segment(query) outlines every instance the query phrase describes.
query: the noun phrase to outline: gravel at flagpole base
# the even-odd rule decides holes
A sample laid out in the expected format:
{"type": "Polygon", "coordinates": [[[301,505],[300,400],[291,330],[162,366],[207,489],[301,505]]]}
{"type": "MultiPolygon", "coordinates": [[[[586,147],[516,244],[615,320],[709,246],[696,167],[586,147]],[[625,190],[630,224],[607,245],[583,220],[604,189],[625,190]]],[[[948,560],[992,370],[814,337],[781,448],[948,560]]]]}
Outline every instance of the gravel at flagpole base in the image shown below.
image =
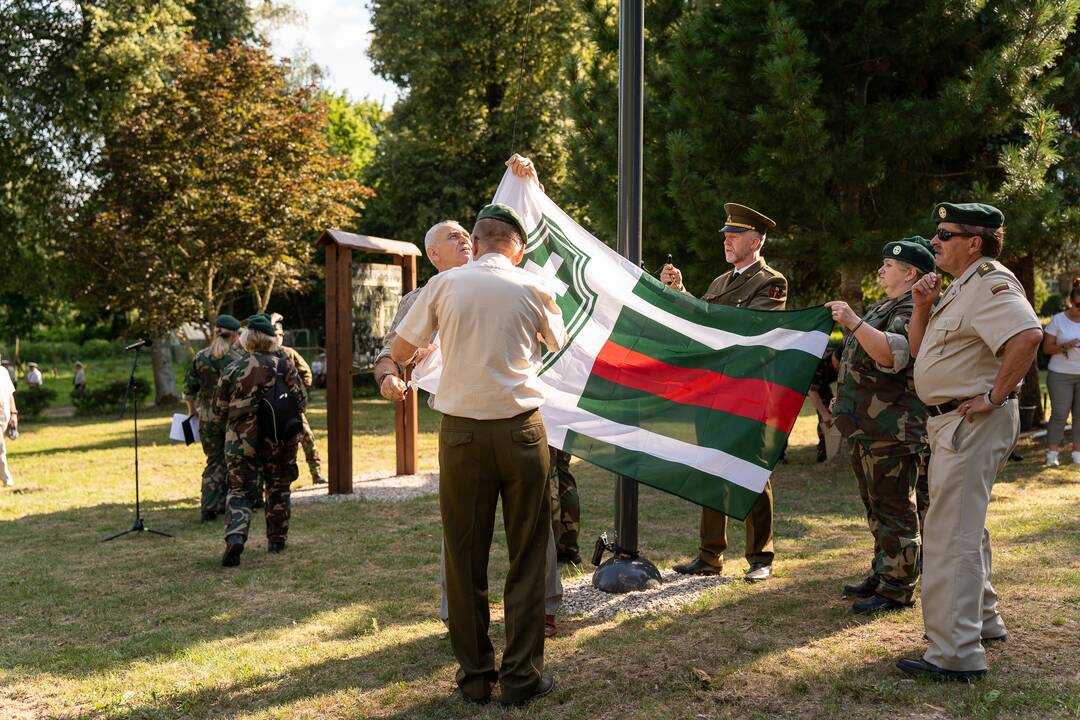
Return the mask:
{"type": "MultiPolygon", "coordinates": [[[[605,593],[592,586],[592,565],[584,565],[585,574],[563,580],[564,592],[563,603],[558,612],[560,616],[591,618],[609,618],[621,613],[633,615],[654,614],[672,611],[692,603],[712,589],[735,582],[736,578],[728,576],[681,575],[670,569],[661,569],[662,584],[658,588],[620,594],[605,593]]],[[[418,473],[414,475],[394,476],[385,471],[354,474],[352,494],[329,495],[327,485],[310,485],[292,491],[292,504],[364,500],[382,502],[400,502],[438,493],[439,474],[435,472],[418,473]]]]}
{"type": "Polygon", "coordinates": [[[608,618],[620,613],[635,615],[663,613],[677,609],[695,601],[711,589],[734,582],[736,578],[728,576],[681,575],[670,569],[661,569],[662,584],[658,588],[620,594],[610,594],[593,587],[591,573],[563,581],[564,590],[563,603],[558,612],[560,616],[595,618],[608,618]]]}

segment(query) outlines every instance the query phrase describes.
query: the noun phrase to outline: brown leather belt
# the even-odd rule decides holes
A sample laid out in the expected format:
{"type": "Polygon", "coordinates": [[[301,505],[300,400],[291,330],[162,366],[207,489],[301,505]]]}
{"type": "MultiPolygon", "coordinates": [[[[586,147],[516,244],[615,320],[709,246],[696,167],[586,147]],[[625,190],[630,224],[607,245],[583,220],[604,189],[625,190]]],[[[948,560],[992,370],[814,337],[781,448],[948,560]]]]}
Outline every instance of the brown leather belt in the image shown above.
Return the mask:
{"type": "MultiPolygon", "coordinates": [[[[959,408],[963,400],[955,399],[938,405],[928,405],[927,408],[930,415],[935,417],[949,413],[959,408]]],[[[1009,399],[1014,399],[1018,396],[1016,392],[1012,392],[1006,397],[1009,399]]]]}

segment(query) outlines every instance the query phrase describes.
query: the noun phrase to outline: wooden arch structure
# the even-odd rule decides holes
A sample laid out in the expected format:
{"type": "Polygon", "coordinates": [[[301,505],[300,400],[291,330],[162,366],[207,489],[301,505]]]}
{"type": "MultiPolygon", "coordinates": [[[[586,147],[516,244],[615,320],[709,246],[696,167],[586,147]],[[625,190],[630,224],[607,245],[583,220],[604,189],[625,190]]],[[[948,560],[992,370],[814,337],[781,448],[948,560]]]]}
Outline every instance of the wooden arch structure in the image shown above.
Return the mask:
{"type": "MultiPolygon", "coordinates": [[[[422,253],[414,244],[330,229],[321,234],[318,243],[326,247],[326,294],[325,298],[327,370],[328,481],[330,494],[347,494],[352,492],[352,374],[353,340],[352,255],[354,250],[392,256],[393,263],[402,269],[402,295],[415,289],[417,280],[417,258],[422,253]]],[[[415,391],[407,394],[404,401],[396,404],[395,419],[397,475],[415,474],[417,465],[417,401],[415,391]]]]}

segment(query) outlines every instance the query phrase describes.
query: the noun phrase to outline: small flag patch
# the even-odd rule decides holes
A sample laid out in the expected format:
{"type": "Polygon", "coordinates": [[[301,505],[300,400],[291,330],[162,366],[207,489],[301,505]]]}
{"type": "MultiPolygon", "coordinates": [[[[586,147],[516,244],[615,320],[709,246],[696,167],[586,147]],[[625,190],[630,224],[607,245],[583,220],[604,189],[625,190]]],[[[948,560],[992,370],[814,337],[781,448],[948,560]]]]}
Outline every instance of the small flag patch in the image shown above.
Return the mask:
{"type": "Polygon", "coordinates": [[[996,284],[991,287],[991,292],[993,296],[1003,291],[1006,291],[1010,289],[1008,283],[1002,282],[996,284]]]}

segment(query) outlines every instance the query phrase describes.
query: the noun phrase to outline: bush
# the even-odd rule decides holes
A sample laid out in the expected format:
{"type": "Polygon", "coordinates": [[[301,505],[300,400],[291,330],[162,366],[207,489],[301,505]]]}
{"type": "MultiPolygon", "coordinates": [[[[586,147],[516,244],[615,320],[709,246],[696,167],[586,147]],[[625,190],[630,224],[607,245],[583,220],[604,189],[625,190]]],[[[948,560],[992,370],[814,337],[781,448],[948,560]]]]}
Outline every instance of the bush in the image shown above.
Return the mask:
{"type": "Polygon", "coordinates": [[[68,341],[45,342],[39,341],[25,341],[20,344],[19,351],[20,359],[23,363],[32,361],[38,363],[59,364],[72,363],[79,359],[80,349],[78,344],[68,341]]]}
{"type": "Polygon", "coordinates": [[[90,339],[85,342],[82,347],[82,353],[83,359],[102,359],[111,357],[123,351],[119,343],[110,341],[105,339],[90,339]]]}
{"type": "MultiPolygon", "coordinates": [[[[81,395],[73,394],[72,401],[75,407],[75,414],[82,416],[87,415],[106,414],[118,412],[127,388],[127,380],[117,380],[101,388],[93,389],[87,388],[81,395]]],[[[151,393],[150,383],[141,378],[135,378],[134,397],[141,404],[151,393]]]]}
{"type": "Polygon", "coordinates": [[[57,395],[56,391],[48,387],[42,387],[27,388],[16,393],[16,402],[20,415],[28,416],[32,418],[38,417],[43,410],[50,405],[57,395]]]}

